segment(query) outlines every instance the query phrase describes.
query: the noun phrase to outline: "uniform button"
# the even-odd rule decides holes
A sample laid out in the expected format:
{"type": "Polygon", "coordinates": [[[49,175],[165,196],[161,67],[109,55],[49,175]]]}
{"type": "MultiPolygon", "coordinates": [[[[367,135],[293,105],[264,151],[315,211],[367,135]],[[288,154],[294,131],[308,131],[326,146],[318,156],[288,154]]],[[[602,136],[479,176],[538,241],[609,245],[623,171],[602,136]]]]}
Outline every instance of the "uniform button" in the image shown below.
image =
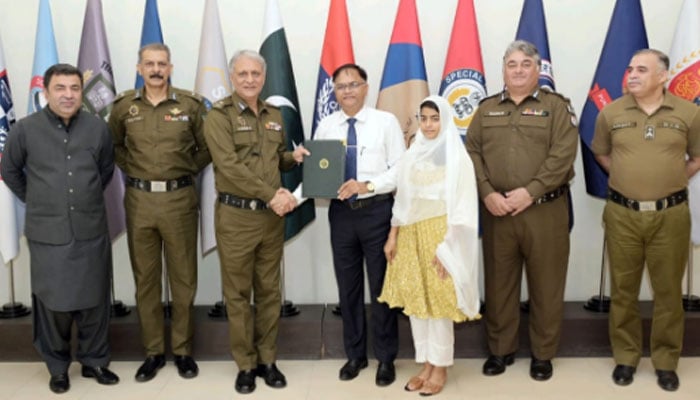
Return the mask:
{"type": "Polygon", "coordinates": [[[70,206],[70,210],[74,210],[74,206],[70,206]]]}
{"type": "Polygon", "coordinates": [[[73,189],[71,187],[69,190],[69,193],[73,193],[73,189]]]}
{"type": "Polygon", "coordinates": [[[69,156],[68,154],[67,159],[69,159],[70,161],[71,157],[70,154],[69,156]]]}
{"type": "Polygon", "coordinates": [[[66,143],[69,141],[66,139],[64,139],[63,142],[66,143]]]}
{"type": "Polygon", "coordinates": [[[68,176],[72,176],[73,175],[71,170],[70,172],[69,170],[68,175],[68,176]]]}

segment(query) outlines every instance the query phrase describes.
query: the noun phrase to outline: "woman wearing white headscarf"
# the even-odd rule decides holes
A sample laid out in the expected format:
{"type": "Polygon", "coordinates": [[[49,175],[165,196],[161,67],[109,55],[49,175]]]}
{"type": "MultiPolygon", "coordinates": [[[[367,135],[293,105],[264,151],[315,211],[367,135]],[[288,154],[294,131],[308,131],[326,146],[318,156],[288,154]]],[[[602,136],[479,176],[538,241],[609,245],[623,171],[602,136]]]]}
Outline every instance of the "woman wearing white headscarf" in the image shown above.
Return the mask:
{"type": "Polygon", "coordinates": [[[431,96],[423,100],[419,109],[420,130],[416,134],[416,140],[398,163],[397,191],[393,208],[392,228],[385,247],[388,264],[382,293],[379,299],[393,307],[401,307],[410,318],[417,362],[423,364],[422,370],[405,385],[407,391],[420,391],[421,395],[439,394],[446,381],[446,368],[454,363],[454,323],[479,318],[478,267],[478,198],[472,161],[467,154],[454,122],[450,106],[443,97],[431,96]]]}

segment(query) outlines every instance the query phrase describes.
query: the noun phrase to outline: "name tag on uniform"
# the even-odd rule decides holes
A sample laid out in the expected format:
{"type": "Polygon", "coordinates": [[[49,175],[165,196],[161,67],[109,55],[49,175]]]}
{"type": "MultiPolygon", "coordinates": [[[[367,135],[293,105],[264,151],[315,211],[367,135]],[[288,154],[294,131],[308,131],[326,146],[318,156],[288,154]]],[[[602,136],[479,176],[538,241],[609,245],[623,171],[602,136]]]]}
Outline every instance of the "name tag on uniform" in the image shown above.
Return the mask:
{"type": "Polygon", "coordinates": [[[254,129],[250,126],[246,125],[238,125],[236,129],[237,132],[251,131],[254,129]]]}
{"type": "Polygon", "coordinates": [[[490,111],[486,113],[485,112],[484,116],[489,117],[496,117],[507,116],[511,114],[511,112],[509,111],[490,111]]]}
{"type": "Polygon", "coordinates": [[[549,111],[545,110],[541,110],[526,108],[521,113],[521,115],[526,116],[545,116],[543,117],[549,116],[549,111]]]}
{"type": "Polygon", "coordinates": [[[621,122],[613,123],[611,130],[614,130],[627,128],[636,127],[636,122],[630,121],[623,121],[625,122],[621,122]]]}

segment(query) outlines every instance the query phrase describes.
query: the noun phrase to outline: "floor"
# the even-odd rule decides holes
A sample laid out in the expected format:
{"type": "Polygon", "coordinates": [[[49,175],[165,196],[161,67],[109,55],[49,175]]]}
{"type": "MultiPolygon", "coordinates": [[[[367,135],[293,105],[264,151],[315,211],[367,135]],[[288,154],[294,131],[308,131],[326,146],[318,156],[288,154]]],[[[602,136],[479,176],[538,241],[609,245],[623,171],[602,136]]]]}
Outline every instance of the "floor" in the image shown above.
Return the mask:
{"type": "MultiPolygon", "coordinates": [[[[37,399],[87,399],[92,400],[111,399],[146,400],[185,399],[210,400],[240,398],[251,400],[260,399],[282,399],[286,400],[305,399],[413,399],[421,398],[418,394],[405,392],[402,386],[419,367],[410,360],[397,360],[397,381],[389,387],[381,388],[374,385],[375,361],[353,381],[341,382],[337,377],[344,360],[283,360],[277,364],[285,374],[289,383],[285,389],[268,388],[259,378],[255,393],[243,396],[235,392],[233,386],[237,370],[233,362],[208,361],[199,363],[200,376],[190,381],[178,377],[173,363],[168,363],[155,379],[146,383],[137,383],[133,378],[139,362],[113,362],[110,368],[123,379],[117,386],[103,386],[90,379],[80,377],[80,366],[74,363],[70,369],[71,389],[66,394],[54,395],[48,388],[49,375],[42,363],[0,363],[0,400],[37,399]]],[[[614,366],[610,358],[559,358],[554,361],[554,377],[546,382],[536,382],[528,376],[529,360],[519,359],[501,376],[487,377],[480,374],[482,359],[458,359],[448,373],[448,383],[437,398],[442,400],[463,399],[490,399],[587,400],[700,399],[700,357],[687,357],[681,359],[678,371],[681,382],[680,389],[674,393],[665,392],[657,386],[655,375],[648,358],[642,360],[632,385],[625,387],[616,386],[609,377],[614,366]]]]}

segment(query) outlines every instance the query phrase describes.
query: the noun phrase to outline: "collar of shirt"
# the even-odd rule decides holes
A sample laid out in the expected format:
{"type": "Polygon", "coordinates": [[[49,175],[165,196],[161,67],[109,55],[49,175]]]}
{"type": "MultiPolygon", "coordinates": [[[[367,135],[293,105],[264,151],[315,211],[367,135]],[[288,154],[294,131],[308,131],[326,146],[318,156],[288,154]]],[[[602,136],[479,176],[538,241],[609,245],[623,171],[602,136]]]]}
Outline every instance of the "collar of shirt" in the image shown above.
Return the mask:
{"type": "MultiPolygon", "coordinates": [[[[236,92],[231,94],[232,103],[238,114],[242,114],[245,110],[249,110],[250,113],[254,114],[248,105],[236,92]]],[[[258,109],[260,114],[268,112],[267,103],[259,99],[258,97],[257,102],[258,109]]]]}
{"type": "Polygon", "coordinates": [[[339,117],[337,121],[339,125],[346,124],[349,118],[355,118],[359,122],[364,123],[367,121],[368,115],[367,110],[366,112],[367,107],[363,106],[360,111],[353,116],[348,116],[341,108],[339,111],[339,117]]]}
{"type": "MultiPolygon", "coordinates": [[[[530,94],[523,99],[523,101],[526,99],[531,98],[536,100],[539,101],[540,92],[540,88],[538,87],[530,94]]],[[[501,92],[500,101],[501,103],[505,101],[511,101],[512,103],[511,97],[506,88],[501,92]]]]}
{"type": "MultiPolygon", "coordinates": [[[[59,122],[60,124],[64,124],[64,123],[63,119],[53,112],[48,105],[43,108],[43,109],[49,119],[55,122],[59,122]]],[[[70,117],[68,124],[65,126],[66,132],[74,122],[77,119],[81,112],[82,108],[80,108],[74,115],[70,117]]]]}
{"type": "MultiPolygon", "coordinates": [[[[625,94],[621,99],[622,102],[625,109],[634,109],[639,108],[635,99],[631,94],[625,94]]],[[[671,96],[665,89],[663,90],[664,98],[662,103],[659,108],[659,109],[663,108],[674,109],[674,107],[671,96]]]]}
{"type": "MultiPolygon", "coordinates": [[[[166,100],[178,101],[178,95],[177,93],[172,86],[168,86],[167,97],[166,95],[166,100]]],[[[142,101],[146,101],[145,92],[145,86],[135,90],[134,95],[134,99],[141,99],[142,101]]]]}

